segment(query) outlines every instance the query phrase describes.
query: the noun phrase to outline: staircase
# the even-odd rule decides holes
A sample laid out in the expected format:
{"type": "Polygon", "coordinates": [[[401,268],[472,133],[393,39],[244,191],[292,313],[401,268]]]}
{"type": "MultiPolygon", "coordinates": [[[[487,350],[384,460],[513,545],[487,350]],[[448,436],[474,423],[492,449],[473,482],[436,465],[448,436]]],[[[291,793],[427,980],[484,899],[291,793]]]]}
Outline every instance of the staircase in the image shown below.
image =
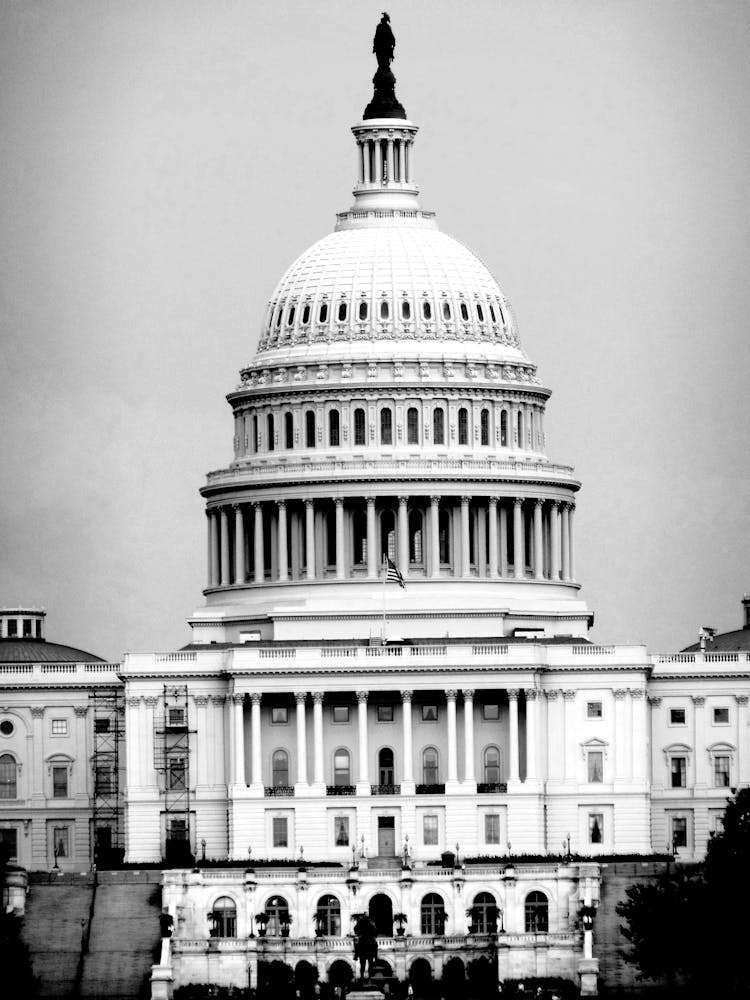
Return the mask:
{"type": "Polygon", "coordinates": [[[101,872],[97,889],[88,952],[84,957],[79,997],[139,1000],[150,995],[149,978],[156,948],[161,940],[158,917],[161,909],[160,872],[101,872]]]}
{"type": "Polygon", "coordinates": [[[75,986],[80,957],[83,933],[88,922],[93,891],[93,877],[67,874],[52,878],[46,873],[40,878],[31,875],[21,936],[30,949],[34,976],[39,979],[40,989],[39,996],[43,998],[68,997],[75,986]]]}

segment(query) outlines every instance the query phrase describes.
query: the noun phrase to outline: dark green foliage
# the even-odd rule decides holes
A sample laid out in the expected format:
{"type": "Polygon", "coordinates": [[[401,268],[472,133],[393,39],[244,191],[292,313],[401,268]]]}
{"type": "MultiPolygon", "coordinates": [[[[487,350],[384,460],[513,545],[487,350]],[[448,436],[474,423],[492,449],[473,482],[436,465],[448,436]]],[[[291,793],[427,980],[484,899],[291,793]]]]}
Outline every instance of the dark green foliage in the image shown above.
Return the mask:
{"type": "Polygon", "coordinates": [[[38,996],[38,984],[33,975],[31,959],[27,945],[21,939],[20,934],[22,919],[12,914],[2,913],[0,917],[0,962],[2,966],[2,990],[5,996],[30,999],[38,996]]]}

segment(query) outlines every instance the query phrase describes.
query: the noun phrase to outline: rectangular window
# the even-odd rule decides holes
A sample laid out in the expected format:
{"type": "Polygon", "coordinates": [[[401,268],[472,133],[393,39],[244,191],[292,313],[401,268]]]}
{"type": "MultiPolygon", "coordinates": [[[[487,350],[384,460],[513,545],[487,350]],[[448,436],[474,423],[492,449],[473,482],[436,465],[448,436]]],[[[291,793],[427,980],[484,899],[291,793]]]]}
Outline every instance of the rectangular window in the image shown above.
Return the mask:
{"type": "Polygon", "coordinates": [[[272,822],[272,837],[273,847],[288,847],[288,822],[286,817],[273,817],[272,822]]]}
{"type": "Polygon", "coordinates": [[[714,787],[727,788],[730,786],[730,757],[727,755],[716,755],[713,759],[713,780],[714,787]]]}
{"type": "Polygon", "coordinates": [[[53,855],[57,858],[68,858],[70,853],[69,834],[69,828],[66,826],[53,827],[53,855]]]}
{"type": "Polygon", "coordinates": [[[182,818],[171,818],[169,824],[169,839],[172,840],[184,841],[188,839],[188,825],[186,820],[182,818]]]}
{"type": "Polygon", "coordinates": [[[66,798],[68,795],[68,770],[67,766],[55,766],[52,768],[53,790],[53,798],[66,798]]]}
{"type": "Polygon", "coordinates": [[[604,835],[604,814],[596,812],[588,815],[589,844],[602,844],[604,835]]]}
{"type": "Polygon", "coordinates": [[[9,619],[7,623],[7,631],[8,637],[14,637],[18,635],[17,623],[17,619],[9,619]]]}
{"type": "Polygon", "coordinates": [[[185,726],[185,712],[183,708],[168,708],[168,727],[173,728],[181,728],[185,726]]]}
{"type": "Polygon", "coordinates": [[[287,707],[275,707],[271,709],[271,720],[272,724],[288,724],[288,711],[287,707]]]}
{"type": "Polygon", "coordinates": [[[332,711],[333,723],[349,723],[349,707],[344,705],[345,706],[333,706],[332,711]]]}
{"type": "Polygon", "coordinates": [[[729,708],[725,707],[718,707],[713,709],[713,721],[714,725],[729,725],[729,708]]]}
{"type": "Polygon", "coordinates": [[[94,723],[94,732],[98,734],[110,733],[110,718],[106,717],[102,718],[95,718],[94,723]]]}
{"type": "Polygon", "coordinates": [[[434,846],[438,844],[438,816],[429,814],[423,817],[423,842],[425,846],[434,846]]]}
{"type": "Polygon", "coordinates": [[[672,844],[674,848],[687,847],[687,817],[674,816],[672,819],[672,844]]]}
{"type": "Polygon", "coordinates": [[[51,719],[51,731],[52,735],[59,736],[67,735],[68,732],[67,719],[51,719]]]}
{"type": "Polygon", "coordinates": [[[0,855],[11,863],[16,863],[18,854],[17,844],[18,838],[18,831],[14,828],[2,828],[0,831],[0,855]]]}
{"type": "Polygon", "coordinates": [[[392,705],[379,705],[377,708],[377,722],[394,722],[394,709],[392,705]]]}
{"type": "Polygon", "coordinates": [[[500,844],[500,818],[499,814],[486,814],[484,818],[485,836],[485,843],[490,844],[500,844]]]}
{"type": "Polygon", "coordinates": [[[26,638],[30,638],[32,635],[32,619],[23,619],[23,636],[26,638]]]}
{"type": "Polygon", "coordinates": [[[482,707],[482,716],[484,721],[498,721],[500,717],[500,708],[499,704],[484,704],[482,707]]]}
{"type": "Polygon", "coordinates": [[[670,711],[670,725],[686,725],[686,712],[684,708],[672,708],[670,711]]]}
{"type": "Polygon", "coordinates": [[[603,707],[601,701],[589,701],[587,704],[587,718],[592,719],[601,719],[603,715],[603,707]]]}
{"type": "Polygon", "coordinates": [[[334,820],[334,825],[335,845],[338,847],[348,847],[350,843],[349,832],[349,817],[345,816],[337,816],[334,820]]]}
{"type": "Polygon", "coordinates": [[[169,760],[168,775],[168,787],[172,790],[184,790],[186,787],[186,763],[184,757],[174,757],[169,760]]]}
{"type": "Polygon", "coordinates": [[[438,706],[433,704],[428,705],[422,705],[421,714],[422,721],[438,721],[438,706]]]}
{"type": "Polygon", "coordinates": [[[112,794],[115,790],[115,786],[113,769],[109,766],[105,765],[95,767],[95,795],[100,796],[107,796],[112,794]]]}
{"type": "Polygon", "coordinates": [[[687,758],[683,756],[672,756],[670,762],[670,786],[673,788],[686,788],[687,758]]]}
{"type": "Polygon", "coordinates": [[[603,783],[603,751],[589,751],[587,757],[588,783],[603,783]]]}

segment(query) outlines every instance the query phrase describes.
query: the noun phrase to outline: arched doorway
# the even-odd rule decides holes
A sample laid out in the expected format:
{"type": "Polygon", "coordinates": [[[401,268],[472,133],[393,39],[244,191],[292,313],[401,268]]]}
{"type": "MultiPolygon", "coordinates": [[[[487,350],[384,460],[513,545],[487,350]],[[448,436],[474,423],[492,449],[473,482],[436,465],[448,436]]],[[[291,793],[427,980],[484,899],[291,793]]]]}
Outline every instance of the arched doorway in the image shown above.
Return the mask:
{"type": "Polygon", "coordinates": [[[297,964],[294,971],[294,980],[296,985],[305,993],[311,992],[318,979],[318,973],[316,967],[306,960],[300,960],[297,964]]]}
{"type": "Polygon", "coordinates": [[[344,987],[348,987],[354,978],[354,974],[351,967],[346,961],[340,959],[333,962],[328,973],[328,980],[332,987],[340,986],[344,987]]]}
{"type": "Polygon", "coordinates": [[[412,963],[409,969],[408,978],[413,987],[414,991],[417,996],[423,996],[427,993],[429,993],[432,979],[432,969],[429,962],[423,958],[417,958],[412,963]]]}
{"type": "Polygon", "coordinates": [[[466,982],[465,968],[462,960],[456,956],[446,961],[443,971],[442,979],[443,991],[447,997],[460,996],[465,988],[466,982]]]}
{"type": "Polygon", "coordinates": [[[375,924],[379,936],[391,937],[393,925],[393,911],[391,899],[386,894],[377,894],[371,899],[368,910],[370,918],[375,924]]]}

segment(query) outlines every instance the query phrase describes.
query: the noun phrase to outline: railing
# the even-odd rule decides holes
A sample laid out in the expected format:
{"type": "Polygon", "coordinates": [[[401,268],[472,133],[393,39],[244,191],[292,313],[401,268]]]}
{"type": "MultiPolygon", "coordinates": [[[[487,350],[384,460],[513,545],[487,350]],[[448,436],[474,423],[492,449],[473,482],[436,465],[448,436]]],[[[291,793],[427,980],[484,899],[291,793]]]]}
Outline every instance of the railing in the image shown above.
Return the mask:
{"type": "Polygon", "coordinates": [[[509,647],[508,644],[474,644],[472,647],[472,655],[507,655],[509,651],[509,647]]]}
{"type": "Polygon", "coordinates": [[[293,647],[265,648],[261,647],[258,651],[260,658],[265,659],[292,659],[296,658],[297,649],[293,647]]]}
{"type": "Polygon", "coordinates": [[[105,680],[109,686],[118,681],[115,676],[122,668],[121,663],[93,662],[38,663],[12,663],[0,663],[0,672],[5,682],[9,682],[13,676],[23,677],[24,683],[50,683],[49,678],[53,675],[61,681],[87,686],[99,680],[105,680]]]}
{"type": "Polygon", "coordinates": [[[321,654],[322,658],[351,658],[357,656],[357,647],[347,647],[335,646],[333,647],[323,647],[321,650],[321,654]]]}
{"type": "Polygon", "coordinates": [[[264,786],[264,796],[273,798],[278,797],[294,797],[294,787],[287,785],[280,785],[276,786],[264,786]]]}
{"type": "Polygon", "coordinates": [[[401,784],[371,784],[371,795],[399,795],[401,791],[401,784]]]}
{"type": "Polygon", "coordinates": [[[356,793],[356,785],[326,785],[326,794],[330,796],[354,796],[356,793]]]}
{"type": "Polygon", "coordinates": [[[584,645],[574,645],[572,648],[572,655],[613,655],[615,651],[616,647],[612,645],[605,645],[586,644],[584,645]]]}
{"type": "Polygon", "coordinates": [[[420,795],[435,794],[445,794],[445,783],[430,783],[428,784],[416,784],[416,794],[420,795]]]}
{"type": "Polygon", "coordinates": [[[403,652],[403,647],[393,645],[395,646],[370,646],[364,647],[366,657],[372,657],[397,656],[401,656],[403,652]]]}
{"type": "Polygon", "coordinates": [[[481,794],[500,793],[507,794],[507,783],[491,782],[477,783],[477,792],[481,794]]]}
{"type": "Polygon", "coordinates": [[[433,656],[445,656],[447,653],[447,647],[443,645],[416,645],[418,646],[409,647],[410,656],[420,656],[424,655],[433,656]]]}
{"type": "Polygon", "coordinates": [[[192,662],[196,660],[197,656],[196,651],[176,651],[178,652],[159,653],[154,655],[156,662],[192,662]]]}

